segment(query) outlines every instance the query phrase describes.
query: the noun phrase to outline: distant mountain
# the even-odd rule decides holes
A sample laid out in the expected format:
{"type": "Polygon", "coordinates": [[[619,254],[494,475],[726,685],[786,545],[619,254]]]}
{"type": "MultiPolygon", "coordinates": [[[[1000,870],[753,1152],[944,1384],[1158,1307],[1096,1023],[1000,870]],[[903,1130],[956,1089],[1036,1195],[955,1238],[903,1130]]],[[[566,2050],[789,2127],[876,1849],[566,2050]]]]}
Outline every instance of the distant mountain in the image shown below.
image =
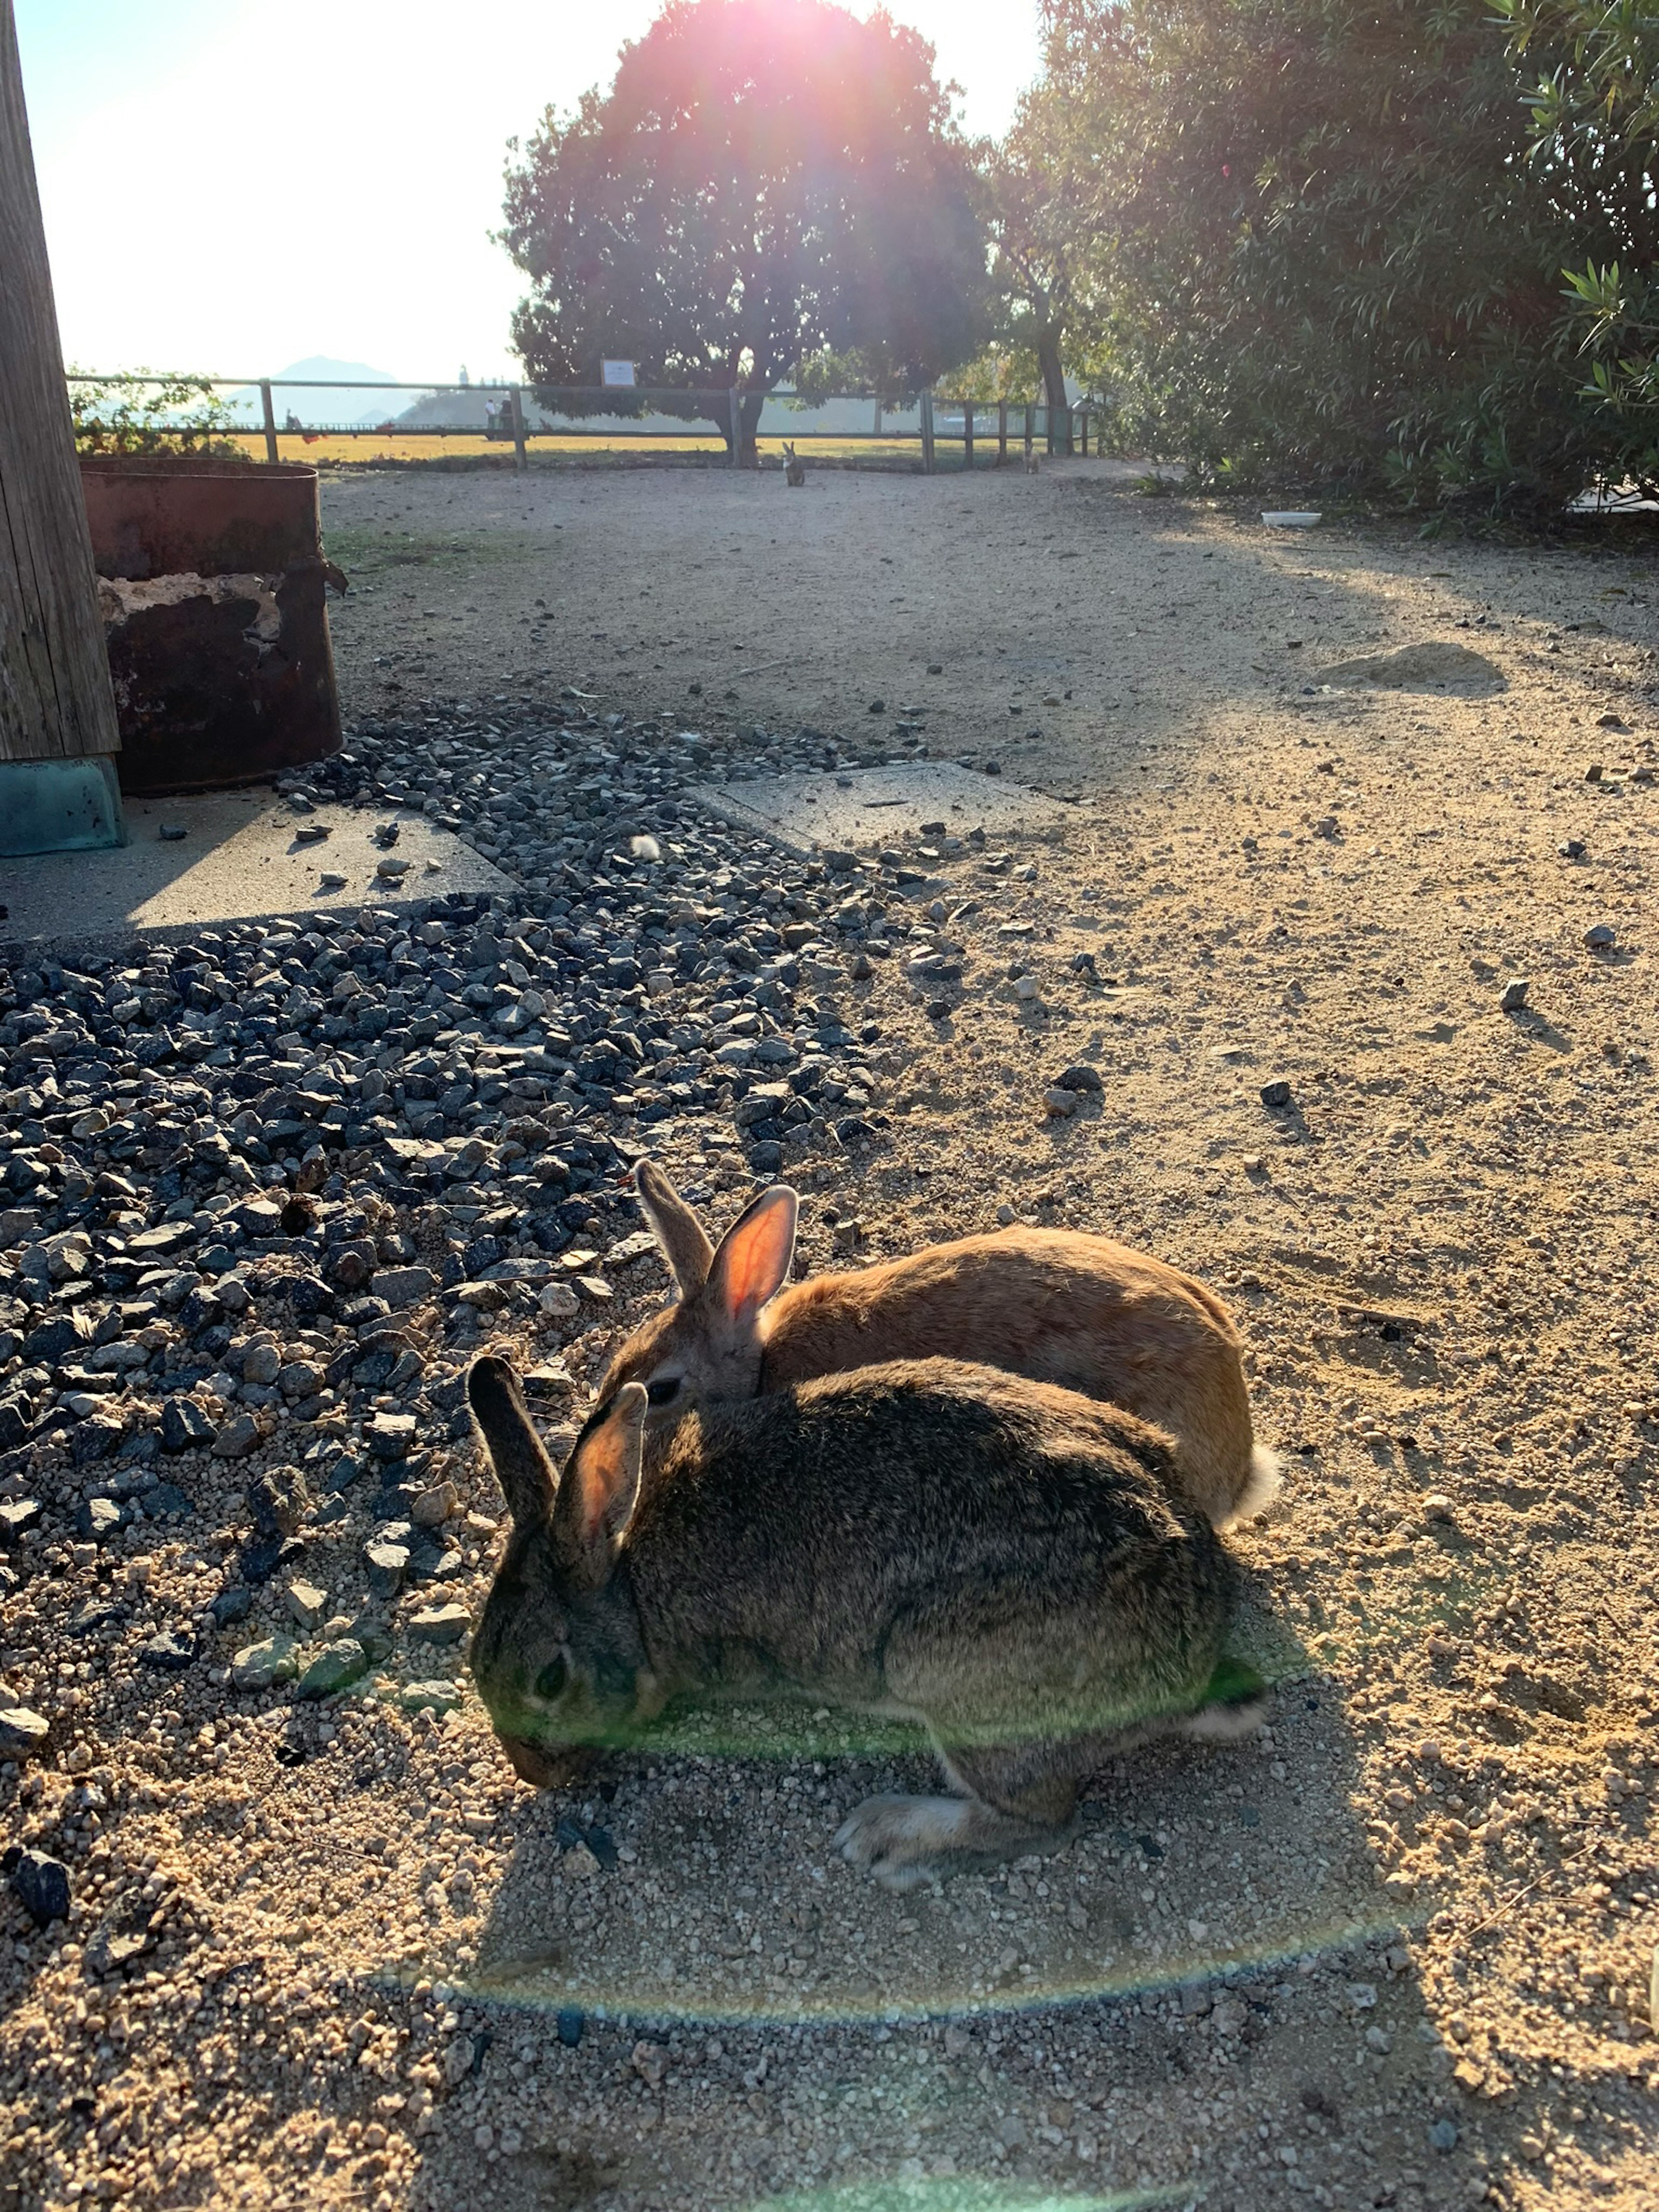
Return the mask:
{"type": "MultiPolygon", "coordinates": [[[[313,356],[291,363],[271,379],[273,404],[279,428],[291,411],[307,428],[379,422],[407,402],[409,394],[395,394],[392,410],[353,386],[391,384],[397,381],[389,372],[326,356],[313,356]],[[307,390],[281,388],[286,380],[323,387],[307,390]]],[[[227,399],[237,419],[257,425],[263,420],[260,394],[256,386],[234,391],[227,399]]]]}

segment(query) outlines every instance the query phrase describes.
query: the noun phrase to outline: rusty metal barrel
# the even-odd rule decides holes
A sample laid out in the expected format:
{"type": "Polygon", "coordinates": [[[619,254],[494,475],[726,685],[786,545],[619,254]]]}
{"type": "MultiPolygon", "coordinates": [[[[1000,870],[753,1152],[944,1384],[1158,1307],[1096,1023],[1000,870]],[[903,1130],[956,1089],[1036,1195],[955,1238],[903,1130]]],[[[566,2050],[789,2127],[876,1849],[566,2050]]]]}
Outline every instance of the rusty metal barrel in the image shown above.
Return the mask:
{"type": "Polygon", "coordinates": [[[253,783],[338,750],[342,731],[325,605],[325,582],[344,583],[321,551],[317,471],[307,465],[258,464],[207,457],[132,457],[83,456],[81,469],[122,743],[118,763],[123,791],[149,794],[253,783]]]}

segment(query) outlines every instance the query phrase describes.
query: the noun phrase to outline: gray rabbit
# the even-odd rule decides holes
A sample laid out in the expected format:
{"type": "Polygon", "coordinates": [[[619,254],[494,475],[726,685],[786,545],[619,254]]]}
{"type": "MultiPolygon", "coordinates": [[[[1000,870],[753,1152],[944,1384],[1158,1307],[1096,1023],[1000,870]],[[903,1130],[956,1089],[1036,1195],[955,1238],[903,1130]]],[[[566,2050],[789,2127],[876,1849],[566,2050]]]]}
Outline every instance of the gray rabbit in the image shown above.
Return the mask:
{"type": "Polygon", "coordinates": [[[1250,1732],[1261,1715],[1262,1683],[1224,1652],[1233,1591],[1232,1563],[1203,1516],[1175,1503],[1168,1440],[1129,1414],[1058,1388],[943,1358],[902,1361],[823,1377],[744,1403],[705,1407],[647,1438],[645,1389],[629,1382],[597,1407],[556,1480],[507,1363],[486,1355],[470,1370],[469,1397],[512,1514],[512,1532],[473,1641],[471,1667],[499,1737],[524,1778],[545,1784],[571,1747],[627,1742],[674,1697],[790,1697],[919,1719],[927,1726],[956,1796],[873,1797],[854,1809],[836,1838],[845,1856],[892,1888],[1064,1844],[1072,1832],[1079,1782],[1112,1753],[1154,1733],[1227,1741],[1250,1732]]]}

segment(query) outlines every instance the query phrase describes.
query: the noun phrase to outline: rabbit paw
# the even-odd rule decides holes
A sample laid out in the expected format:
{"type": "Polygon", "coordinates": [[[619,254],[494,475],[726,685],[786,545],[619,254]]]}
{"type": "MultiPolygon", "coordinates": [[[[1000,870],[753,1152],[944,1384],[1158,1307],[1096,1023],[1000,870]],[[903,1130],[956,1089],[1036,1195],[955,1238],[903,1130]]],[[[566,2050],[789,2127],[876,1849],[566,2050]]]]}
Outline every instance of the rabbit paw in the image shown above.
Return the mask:
{"type": "Polygon", "coordinates": [[[883,1886],[898,1892],[913,1888],[934,1878],[934,1861],[957,1854],[969,1838],[978,1808],[964,1799],[888,1794],[870,1798],[856,1808],[836,1832],[834,1844],[852,1864],[867,1870],[883,1886]]]}

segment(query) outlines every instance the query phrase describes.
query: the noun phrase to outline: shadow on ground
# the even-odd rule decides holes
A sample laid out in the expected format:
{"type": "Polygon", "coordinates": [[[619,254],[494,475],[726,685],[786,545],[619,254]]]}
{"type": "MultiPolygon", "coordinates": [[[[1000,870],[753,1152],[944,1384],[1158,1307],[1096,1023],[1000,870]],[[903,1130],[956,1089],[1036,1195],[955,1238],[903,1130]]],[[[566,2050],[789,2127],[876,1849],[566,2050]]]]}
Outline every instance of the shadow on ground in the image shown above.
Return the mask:
{"type": "Polygon", "coordinates": [[[1036,2208],[1276,2202],[1287,2178],[1322,2189],[1358,2157],[1397,2179],[1434,2153],[1449,2058],[1428,2021],[1401,1938],[1427,1909],[1381,1888],[1353,1808],[1358,1762],[1340,1698],[1251,1593],[1239,1641],[1276,1680],[1270,1735],[1243,1748],[1152,1746],[1117,1761],[1092,1784],[1080,1836],[1063,1856],[896,1898],[844,1866],[829,1848],[838,1820],[872,1790],[927,1786],[930,1761],[912,1749],[841,1747],[823,1716],[724,1716],[726,1749],[620,1761],[596,1784],[531,1804],[464,1996],[481,2058],[465,2089],[477,2126],[450,2126],[425,2166],[414,2201],[453,2204],[465,2168],[488,2142],[493,2202],[542,2205],[685,2203],[790,2212],[1036,2212],[1036,2208]]]}

